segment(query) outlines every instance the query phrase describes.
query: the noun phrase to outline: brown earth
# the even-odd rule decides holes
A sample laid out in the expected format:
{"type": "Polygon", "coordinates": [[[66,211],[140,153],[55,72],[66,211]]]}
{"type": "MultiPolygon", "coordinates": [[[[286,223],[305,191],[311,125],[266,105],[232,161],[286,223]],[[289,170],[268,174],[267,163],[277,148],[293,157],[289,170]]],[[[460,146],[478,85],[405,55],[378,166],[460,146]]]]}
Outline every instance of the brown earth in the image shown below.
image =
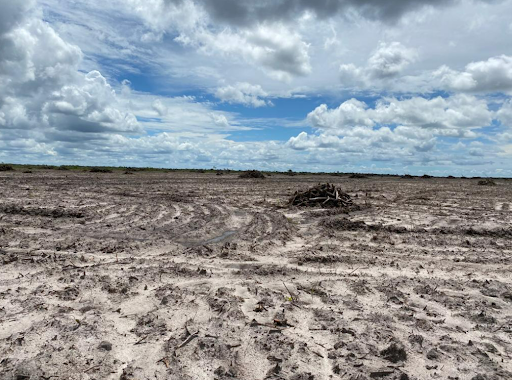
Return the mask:
{"type": "Polygon", "coordinates": [[[79,173],[71,171],[41,171],[32,173],[2,172],[0,178],[0,379],[294,379],[459,379],[463,380],[512,379],[512,207],[512,180],[497,180],[494,187],[479,186],[477,180],[382,177],[356,178],[309,175],[273,175],[263,180],[240,179],[236,174],[148,173],[79,173]],[[333,182],[361,208],[346,215],[336,210],[286,208],[289,196],[319,182],[333,182]]]}

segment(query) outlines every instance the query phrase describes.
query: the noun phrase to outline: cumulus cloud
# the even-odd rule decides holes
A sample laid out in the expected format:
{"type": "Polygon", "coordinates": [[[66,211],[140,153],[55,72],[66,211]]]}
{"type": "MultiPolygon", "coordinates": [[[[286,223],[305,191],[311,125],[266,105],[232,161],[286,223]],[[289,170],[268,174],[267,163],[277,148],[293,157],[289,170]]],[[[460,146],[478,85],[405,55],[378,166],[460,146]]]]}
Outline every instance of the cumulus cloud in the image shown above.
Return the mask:
{"type": "Polygon", "coordinates": [[[324,103],[308,114],[307,118],[309,123],[315,128],[326,130],[337,130],[341,131],[354,126],[372,126],[376,124],[369,113],[367,104],[356,99],[351,99],[344,102],[337,108],[331,111],[324,103]]]}
{"type": "Polygon", "coordinates": [[[512,99],[507,99],[497,113],[497,117],[504,126],[512,129],[512,99]]]}
{"type": "Polygon", "coordinates": [[[503,55],[490,58],[486,61],[481,61],[469,63],[462,72],[454,70],[445,65],[433,73],[434,77],[439,79],[442,85],[451,90],[467,92],[508,92],[512,91],[512,56],[503,55]]]}
{"type": "Polygon", "coordinates": [[[343,102],[337,109],[330,109],[325,105],[321,105],[308,114],[308,121],[315,128],[328,131],[342,133],[356,126],[397,125],[435,130],[440,134],[464,137],[472,129],[478,129],[489,125],[493,119],[493,115],[485,101],[469,95],[458,95],[447,98],[438,97],[431,99],[417,97],[401,100],[394,98],[386,98],[379,100],[374,108],[370,108],[363,102],[353,99],[343,102]]]}
{"type": "Polygon", "coordinates": [[[192,46],[209,55],[226,55],[236,58],[240,58],[262,69],[270,76],[281,81],[290,81],[293,77],[306,75],[311,72],[311,68],[308,44],[304,42],[298,33],[293,32],[283,25],[261,25],[254,28],[236,32],[229,30],[223,30],[217,33],[207,29],[200,28],[189,31],[184,31],[175,39],[187,46],[192,46]]]}
{"type": "Polygon", "coordinates": [[[246,82],[239,83],[232,86],[230,85],[218,88],[214,95],[223,102],[235,104],[241,104],[252,107],[262,107],[272,105],[271,101],[262,99],[269,95],[262,89],[260,85],[252,85],[246,82]]]}
{"type": "Polygon", "coordinates": [[[323,104],[308,114],[307,121],[315,129],[314,133],[303,132],[289,139],[285,147],[304,154],[319,154],[323,156],[335,157],[340,154],[347,159],[353,160],[358,157],[363,160],[396,162],[416,164],[436,162],[441,165],[477,165],[476,160],[481,159],[480,165],[490,165],[497,152],[489,152],[487,145],[471,140],[477,137],[479,130],[491,124],[494,119],[501,116],[505,120],[509,115],[508,101],[496,114],[489,109],[486,102],[473,96],[459,94],[448,98],[439,97],[431,99],[416,97],[406,99],[384,98],[376,102],[375,106],[370,107],[364,102],[354,99],[343,102],[339,107],[332,109],[323,104]],[[439,137],[451,137],[468,139],[456,153],[446,153],[449,146],[439,137]]]}
{"type": "Polygon", "coordinates": [[[396,153],[400,156],[405,156],[420,152],[429,152],[436,146],[436,140],[433,134],[420,128],[402,127],[398,127],[393,130],[387,127],[383,127],[375,130],[371,128],[363,127],[355,127],[348,131],[342,136],[334,136],[329,134],[323,133],[311,135],[305,132],[300,133],[297,137],[290,138],[286,145],[293,149],[301,150],[332,149],[336,151],[348,153],[355,153],[363,155],[377,155],[381,157],[388,156],[396,158],[396,153]]]}
{"type": "Polygon", "coordinates": [[[413,49],[407,48],[398,42],[393,42],[388,44],[384,43],[381,43],[378,49],[370,58],[368,62],[368,70],[371,76],[377,78],[387,78],[396,76],[402,72],[406,67],[416,59],[417,55],[416,51],[413,49]]]}
{"type": "Polygon", "coordinates": [[[2,90],[0,97],[0,129],[23,130],[32,129],[40,131],[56,129],[98,133],[110,131],[125,132],[141,132],[140,127],[134,115],[118,108],[117,96],[106,80],[97,70],[87,74],[79,73],[78,67],[82,59],[82,53],[79,48],[66,42],[47,24],[28,11],[27,3],[23,6],[13,6],[11,2],[1,1],[0,6],[0,13],[19,11],[11,17],[17,22],[1,19],[3,33],[1,37],[0,72],[0,86],[2,90]]]}
{"type": "Polygon", "coordinates": [[[209,55],[226,55],[236,59],[241,59],[262,69],[273,78],[283,81],[289,81],[295,76],[303,76],[309,74],[311,70],[309,52],[309,45],[303,41],[301,36],[283,23],[265,23],[237,28],[226,28],[213,24],[210,14],[202,3],[188,0],[179,1],[167,0],[129,0],[136,11],[145,21],[148,27],[160,34],[170,31],[178,34],[175,41],[209,55]]]}
{"type": "MultiPolygon", "coordinates": [[[[310,74],[311,69],[309,45],[298,32],[297,21],[312,15],[320,19],[331,18],[341,15],[354,14],[373,20],[395,21],[408,12],[420,9],[426,6],[440,6],[456,2],[436,0],[379,2],[372,0],[340,0],[336,1],[326,0],[314,1],[298,0],[284,0],[256,2],[252,1],[226,0],[205,1],[201,0],[129,0],[129,4],[145,21],[151,31],[144,34],[143,38],[147,41],[151,41],[167,32],[178,34],[175,40],[187,46],[191,46],[205,53],[213,55],[223,54],[242,59],[262,69],[272,77],[282,81],[289,81],[293,78],[310,74]]],[[[399,74],[415,57],[414,52],[396,42],[382,45],[370,59],[365,72],[368,76],[378,78],[388,78],[399,74]]],[[[341,70],[351,70],[350,65],[341,70]]]]}
{"type": "Polygon", "coordinates": [[[19,1],[5,0],[0,0],[0,35],[8,32],[25,18],[25,13],[34,5],[34,0],[19,1]]]}
{"type": "Polygon", "coordinates": [[[408,48],[397,42],[386,43],[382,42],[374,53],[369,58],[365,67],[358,67],[353,64],[341,64],[339,70],[341,80],[343,84],[350,86],[362,85],[365,86],[372,86],[375,80],[385,80],[399,76],[409,65],[417,59],[417,53],[414,49],[408,48]]]}

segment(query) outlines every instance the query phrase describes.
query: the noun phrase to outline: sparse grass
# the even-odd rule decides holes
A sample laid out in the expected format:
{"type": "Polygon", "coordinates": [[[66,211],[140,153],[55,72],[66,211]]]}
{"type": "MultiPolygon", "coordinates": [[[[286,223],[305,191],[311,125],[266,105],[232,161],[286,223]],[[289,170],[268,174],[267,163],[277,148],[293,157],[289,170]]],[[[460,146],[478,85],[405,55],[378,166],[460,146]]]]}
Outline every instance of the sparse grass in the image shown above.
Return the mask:
{"type": "Polygon", "coordinates": [[[111,173],[114,172],[110,169],[105,167],[94,167],[90,169],[91,174],[92,173],[111,173]]]}

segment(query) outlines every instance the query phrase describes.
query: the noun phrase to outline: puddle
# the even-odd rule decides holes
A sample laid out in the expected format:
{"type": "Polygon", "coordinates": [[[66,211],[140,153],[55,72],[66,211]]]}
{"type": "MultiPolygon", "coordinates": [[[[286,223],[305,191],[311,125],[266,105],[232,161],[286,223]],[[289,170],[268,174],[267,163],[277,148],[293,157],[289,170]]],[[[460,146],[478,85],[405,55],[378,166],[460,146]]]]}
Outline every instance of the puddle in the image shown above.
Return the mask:
{"type": "Polygon", "coordinates": [[[211,239],[204,242],[204,244],[212,244],[221,242],[226,239],[230,237],[235,234],[236,234],[237,231],[226,231],[221,235],[217,237],[211,239]]]}
{"type": "Polygon", "coordinates": [[[237,233],[239,231],[232,230],[224,232],[222,235],[206,240],[202,241],[195,240],[193,241],[180,241],[180,243],[188,247],[194,247],[211,244],[214,244],[222,242],[228,239],[237,233]]]}

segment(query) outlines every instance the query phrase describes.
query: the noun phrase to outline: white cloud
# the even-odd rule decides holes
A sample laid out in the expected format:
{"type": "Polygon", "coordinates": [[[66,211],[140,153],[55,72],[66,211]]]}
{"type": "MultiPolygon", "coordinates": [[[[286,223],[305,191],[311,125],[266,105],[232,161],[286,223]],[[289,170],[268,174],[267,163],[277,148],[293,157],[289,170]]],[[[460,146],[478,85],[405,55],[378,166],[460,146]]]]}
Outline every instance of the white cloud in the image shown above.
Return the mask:
{"type": "Polygon", "coordinates": [[[223,102],[226,102],[236,104],[241,104],[252,107],[263,107],[272,105],[271,101],[260,99],[269,96],[261,87],[260,85],[252,85],[246,82],[242,83],[238,82],[234,86],[230,85],[216,89],[215,96],[223,102]]]}
{"type": "MultiPolygon", "coordinates": [[[[176,41],[186,46],[192,47],[207,55],[226,55],[236,60],[243,60],[262,69],[273,78],[283,81],[289,81],[295,76],[303,76],[311,73],[310,58],[308,52],[309,46],[302,39],[300,35],[281,23],[262,24],[241,28],[220,28],[213,25],[209,14],[200,3],[188,0],[178,1],[156,0],[129,0],[136,11],[145,21],[148,27],[157,33],[170,32],[177,33],[176,41]]],[[[154,33],[145,33],[144,39],[154,39],[154,33]]]]}
{"type": "Polygon", "coordinates": [[[299,34],[282,25],[260,25],[250,29],[236,32],[227,29],[217,32],[201,27],[188,31],[182,31],[180,35],[176,40],[187,46],[191,46],[208,55],[226,55],[238,59],[242,59],[260,68],[271,77],[281,81],[289,81],[295,76],[304,76],[311,72],[310,58],[308,52],[309,46],[301,38],[299,34]]]}
{"type": "MultiPolygon", "coordinates": [[[[408,66],[417,59],[417,54],[416,50],[404,46],[400,42],[380,43],[378,49],[370,56],[365,67],[358,67],[351,63],[340,65],[339,71],[341,80],[344,85],[349,86],[378,87],[382,83],[375,83],[375,81],[387,80],[401,75],[408,66]]],[[[388,81],[386,84],[389,85],[388,81]]]]}
{"type": "Polygon", "coordinates": [[[335,130],[342,131],[355,126],[373,126],[375,123],[368,111],[368,106],[363,102],[356,99],[351,99],[344,102],[337,108],[331,111],[324,103],[308,114],[307,118],[309,123],[315,128],[326,130],[335,130]]]}
{"type": "Polygon", "coordinates": [[[452,134],[460,136],[462,131],[481,128],[490,124],[493,118],[493,114],[488,108],[487,103],[472,96],[464,95],[458,95],[447,98],[438,97],[431,99],[420,97],[413,97],[409,99],[401,100],[394,98],[385,98],[377,102],[375,108],[370,108],[363,102],[353,99],[343,102],[337,109],[328,109],[325,104],[318,107],[308,115],[308,120],[313,127],[323,130],[328,130],[334,133],[342,133],[354,126],[399,125],[434,130],[441,134],[452,134]]]}
{"type": "MultiPolygon", "coordinates": [[[[408,164],[451,166],[492,162],[500,149],[511,141],[512,110],[508,96],[481,99],[456,92],[507,92],[510,57],[501,55],[508,52],[510,36],[503,32],[510,23],[511,1],[487,3],[476,1],[377,2],[373,0],[321,1],[314,2],[283,0],[272,2],[180,0],[89,0],[72,4],[58,0],[36,0],[41,9],[30,8],[30,1],[0,1],[0,160],[72,162],[182,167],[215,166],[221,167],[314,170],[356,170],[385,162],[389,171],[408,164]],[[234,142],[229,135],[237,131],[237,141],[250,129],[289,126],[302,127],[307,124],[303,117],[310,110],[307,121],[316,131],[298,134],[286,142],[272,141],[267,133],[260,136],[268,141],[234,142]],[[292,106],[267,112],[286,116],[273,119],[254,116],[259,110],[238,109],[238,113],[220,111],[217,104],[202,100],[204,94],[215,94],[221,101],[255,107],[270,105],[270,99],[300,95],[302,100],[286,100],[292,106]],[[429,98],[432,91],[441,88],[448,88],[456,93],[448,98],[429,98]],[[444,82],[432,78],[432,72],[441,66],[466,69],[444,71],[444,82]],[[495,144],[478,146],[468,141],[478,136],[495,144]],[[333,109],[319,103],[350,98],[333,109]],[[162,96],[140,91],[141,85],[172,96],[162,96]],[[464,138],[464,149],[452,150],[450,143],[464,138]],[[135,74],[133,90],[129,82],[120,83],[124,75],[135,74]],[[465,28],[477,19],[493,21],[479,24],[478,29],[465,28]],[[495,119],[502,121],[491,129],[481,129],[495,119]],[[370,106],[361,99],[378,99],[370,106]],[[339,63],[343,81],[337,81],[339,63]],[[430,4],[429,12],[416,12],[430,4]],[[440,7],[448,3],[457,7],[440,7]],[[192,93],[197,97],[180,96],[192,93]]],[[[283,129],[276,137],[292,133],[283,129]]]]}
{"type": "Polygon", "coordinates": [[[435,78],[439,79],[442,85],[451,90],[469,92],[508,92],[512,91],[512,56],[502,55],[493,57],[485,61],[479,61],[470,63],[466,66],[464,71],[451,70],[446,64],[433,73],[435,78]]]}
{"type": "Polygon", "coordinates": [[[78,130],[84,132],[88,132],[88,127],[92,127],[94,132],[98,130],[97,126],[100,125],[107,130],[122,132],[143,132],[134,115],[130,113],[125,113],[116,108],[117,100],[115,92],[107,82],[105,78],[97,71],[92,71],[83,77],[79,77],[77,81],[74,85],[65,85],[60,90],[53,92],[51,101],[47,102],[43,108],[43,113],[49,117],[49,123],[53,125],[59,124],[67,126],[76,125],[80,126],[78,130]],[[81,126],[82,123],[77,123],[76,117],[86,122],[81,126]]]}
{"type": "Polygon", "coordinates": [[[0,0],[0,35],[9,31],[16,26],[19,22],[23,20],[27,11],[33,6],[34,0],[17,1],[7,0],[0,0]]]}
{"type": "Polygon", "coordinates": [[[507,99],[497,113],[497,117],[505,127],[512,129],[512,99],[507,99]]]}
{"type": "Polygon", "coordinates": [[[416,60],[417,54],[415,50],[410,48],[407,48],[398,42],[393,42],[388,44],[384,43],[381,43],[378,49],[368,60],[368,70],[371,76],[371,77],[380,79],[394,77],[402,73],[407,66],[416,60]]]}
{"type": "Polygon", "coordinates": [[[2,53],[0,57],[0,83],[2,90],[0,97],[0,128],[19,129],[45,129],[49,131],[55,129],[89,132],[115,131],[122,132],[141,132],[140,127],[134,115],[118,108],[117,98],[115,93],[98,70],[84,75],[77,70],[82,58],[82,54],[79,48],[64,41],[48,24],[39,20],[24,8],[25,12],[16,23],[11,25],[8,31],[4,25],[2,30],[7,30],[2,37],[2,53]]]}
{"type": "Polygon", "coordinates": [[[436,144],[436,140],[432,133],[419,128],[403,127],[398,127],[393,130],[387,127],[383,127],[376,130],[368,127],[356,127],[345,132],[343,136],[335,136],[325,133],[309,135],[305,132],[300,133],[297,137],[290,138],[287,144],[290,148],[301,151],[306,150],[310,151],[320,149],[334,150],[334,151],[368,156],[393,157],[393,159],[418,153],[432,151],[436,144]]]}

